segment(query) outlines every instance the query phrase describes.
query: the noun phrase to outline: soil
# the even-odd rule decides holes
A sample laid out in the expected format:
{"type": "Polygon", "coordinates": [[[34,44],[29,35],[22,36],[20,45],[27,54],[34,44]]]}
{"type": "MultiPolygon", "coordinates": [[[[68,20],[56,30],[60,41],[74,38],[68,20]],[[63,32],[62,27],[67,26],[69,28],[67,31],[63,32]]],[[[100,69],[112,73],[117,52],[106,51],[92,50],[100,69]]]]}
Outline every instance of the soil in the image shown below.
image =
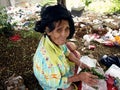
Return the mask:
{"type": "MultiPolygon", "coordinates": [[[[34,76],[32,67],[33,63],[32,60],[33,56],[38,44],[39,40],[39,39],[29,37],[25,38],[21,37],[21,39],[19,41],[15,42],[11,41],[3,35],[0,35],[0,90],[5,90],[5,81],[11,76],[15,73],[17,75],[21,75],[23,77],[25,86],[29,89],[27,90],[38,90],[39,87],[39,90],[42,90],[37,81],[35,77],[34,76]]],[[[78,50],[81,54],[82,55],[87,55],[92,54],[96,60],[100,61],[101,57],[106,54],[109,55],[115,55],[120,56],[120,47],[115,47],[117,46],[111,47],[105,46],[102,44],[95,42],[91,42],[97,47],[93,50],[89,50],[89,49],[82,50],[84,47],[84,45],[82,41],[82,38],[78,37],[80,38],[77,38],[78,50]]],[[[103,67],[104,69],[104,65],[100,65],[103,67]]],[[[20,35],[20,32],[16,32],[19,33],[20,35]]]]}
{"type": "Polygon", "coordinates": [[[11,41],[7,38],[4,36],[0,36],[0,90],[5,90],[5,81],[11,76],[15,73],[17,77],[19,75],[23,77],[24,81],[24,82],[26,86],[29,90],[33,90],[33,89],[38,87],[38,83],[37,83],[36,79],[33,74],[32,65],[33,62],[32,61],[33,55],[37,46],[39,40],[34,38],[21,38],[19,41],[15,42],[11,41]]]}

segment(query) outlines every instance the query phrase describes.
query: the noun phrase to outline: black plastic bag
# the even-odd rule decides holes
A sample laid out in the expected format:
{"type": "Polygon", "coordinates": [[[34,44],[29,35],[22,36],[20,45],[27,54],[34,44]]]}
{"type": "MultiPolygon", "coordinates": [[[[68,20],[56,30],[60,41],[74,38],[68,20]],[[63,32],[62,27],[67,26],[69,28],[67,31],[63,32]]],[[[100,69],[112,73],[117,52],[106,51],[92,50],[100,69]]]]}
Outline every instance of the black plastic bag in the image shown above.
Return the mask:
{"type": "Polygon", "coordinates": [[[109,68],[112,64],[116,64],[119,68],[120,66],[120,58],[116,56],[110,56],[104,55],[101,59],[100,61],[101,63],[109,68]]]}

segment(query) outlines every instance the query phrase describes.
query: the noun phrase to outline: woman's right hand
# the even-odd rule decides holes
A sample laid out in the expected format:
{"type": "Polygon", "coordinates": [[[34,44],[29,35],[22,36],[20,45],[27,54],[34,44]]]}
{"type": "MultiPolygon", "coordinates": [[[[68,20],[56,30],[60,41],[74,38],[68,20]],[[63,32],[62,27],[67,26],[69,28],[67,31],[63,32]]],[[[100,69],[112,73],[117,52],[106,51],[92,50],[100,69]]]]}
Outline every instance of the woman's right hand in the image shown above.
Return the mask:
{"type": "Polygon", "coordinates": [[[98,77],[94,75],[89,72],[81,72],[78,74],[78,79],[79,77],[80,81],[82,81],[91,86],[97,85],[98,81],[98,77]]]}

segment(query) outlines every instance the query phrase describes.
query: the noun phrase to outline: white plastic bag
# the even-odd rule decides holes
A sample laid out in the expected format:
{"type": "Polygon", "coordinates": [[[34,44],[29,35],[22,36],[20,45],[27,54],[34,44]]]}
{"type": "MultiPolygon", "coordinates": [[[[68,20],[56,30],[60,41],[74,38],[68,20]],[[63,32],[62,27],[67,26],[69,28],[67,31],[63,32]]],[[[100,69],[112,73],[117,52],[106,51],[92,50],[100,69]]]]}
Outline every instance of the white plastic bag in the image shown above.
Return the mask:
{"type": "MultiPolygon", "coordinates": [[[[90,67],[96,67],[97,60],[95,59],[93,59],[87,56],[82,56],[80,59],[81,62],[89,66],[90,67]]],[[[81,70],[81,68],[79,67],[77,72],[78,74],[81,70]]]]}
{"type": "MultiPolygon", "coordinates": [[[[82,82],[82,89],[81,90],[107,90],[107,84],[106,84],[106,81],[104,79],[100,79],[98,80],[98,84],[96,86],[92,87],[83,82],[82,82]],[[95,88],[95,87],[97,87],[95,88]],[[97,88],[97,89],[96,89],[97,88]]],[[[90,66],[90,67],[95,67],[96,69],[95,70],[100,73],[104,75],[105,74],[103,70],[101,67],[97,67],[97,60],[96,59],[91,58],[87,56],[83,56],[80,59],[80,61],[88,65],[88,66],[90,66]]],[[[78,68],[78,74],[81,71],[81,68],[78,68]]]]}
{"type": "Polygon", "coordinates": [[[112,64],[109,69],[105,72],[105,75],[109,75],[115,77],[116,78],[117,76],[120,80],[120,69],[117,65],[113,64],[112,64]]]}
{"type": "Polygon", "coordinates": [[[107,90],[107,85],[105,80],[101,79],[99,81],[98,79],[98,84],[96,86],[92,87],[83,82],[82,83],[82,89],[80,90],[107,90]]]}

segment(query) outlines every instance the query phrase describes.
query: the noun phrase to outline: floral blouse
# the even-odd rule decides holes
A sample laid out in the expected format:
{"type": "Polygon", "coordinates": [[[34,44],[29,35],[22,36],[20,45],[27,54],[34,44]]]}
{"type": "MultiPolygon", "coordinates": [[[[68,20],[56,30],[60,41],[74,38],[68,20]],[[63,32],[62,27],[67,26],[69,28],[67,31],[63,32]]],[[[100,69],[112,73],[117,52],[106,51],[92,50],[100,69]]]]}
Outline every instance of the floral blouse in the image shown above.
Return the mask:
{"type": "Polygon", "coordinates": [[[73,76],[74,72],[74,69],[75,65],[67,59],[68,54],[69,56],[69,51],[66,46],[66,45],[59,46],[59,47],[54,44],[49,40],[48,36],[43,36],[41,39],[37,49],[33,58],[33,68],[34,74],[42,88],[45,90],[57,90],[59,88],[65,88],[69,87],[71,83],[67,83],[68,79],[68,77],[73,76]]]}

